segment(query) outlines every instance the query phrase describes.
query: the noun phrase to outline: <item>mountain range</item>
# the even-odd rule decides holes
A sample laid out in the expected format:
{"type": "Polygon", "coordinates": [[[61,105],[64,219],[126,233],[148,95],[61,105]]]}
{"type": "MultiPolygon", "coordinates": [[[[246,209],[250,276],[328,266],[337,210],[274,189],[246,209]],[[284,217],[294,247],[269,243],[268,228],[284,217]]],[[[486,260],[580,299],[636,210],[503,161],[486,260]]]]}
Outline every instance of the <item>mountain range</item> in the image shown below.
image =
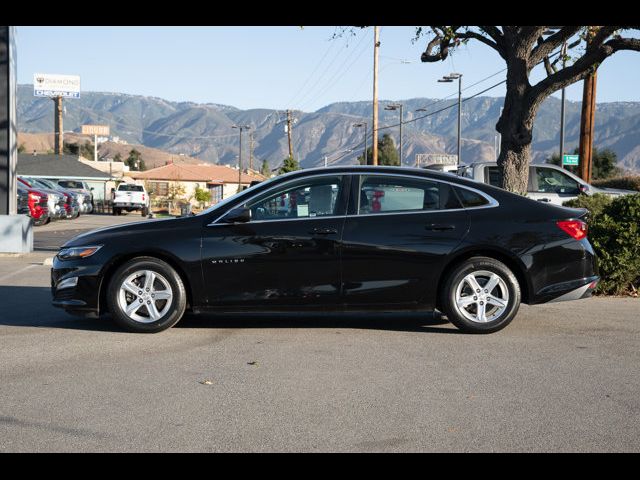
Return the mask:
{"type": "MultiPolygon", "coordinates": [[[[285,110],[259,109],[242,110],[228,105],[168,101],[161,98],[127,94],[99,92],[83,92],[81,98],[64,100],[64,131],[79,132],[81,124],[109,124],[112,135],[131,144],[136,144],[213,163],[237,165],[239,134],[233,125],[250,125],[252,134],[243,131],[243,165],[248,166],[250,148],[254,168],[259,169],[264,158],[275,169],[288,154],[285,110]]],[[[335,102],[314,112],[293,111],[293,153],[304,168],[323,165],[325,155],[329,164],[354,163],[363,149],[364,130],[353,125],[359,122],[368,122],[370,139],[371,102],[335,102]]],[[[454,154],[456,150],[457,112],[457,99],[442,100],[422,98],[399,101],[404,105],[403,141],[403,164],[412,166],[418,153],[454,154]],[[415,120],[426,113],[414,111],[426,107],[427,118],[415,120]],[[428,114],[448,106],[452,107],[432,115],[428,114]]],[[[595,145],[599,148],[611,148],[617,153],[620,166],[630,171],[640,171],[640,102],[597,103],[595,145]]],[[[462,163],[473,161],[490,161],[494,159],[495,127],[504,98],[478,96],[463,103],[462,130],[462,163]]],[[[53,102],[47,98],[33,97],[33,85],[18,85],[18,131],[28,133],[53,132],[54,117],[53,102]]],[[[533,145],[533,162],[542,162],[559,149],[560,100],[552,97],[542,104],[535,123],[533,145]]],[[[577,146],[580,126],[580,102],[567,101],[566,106],[565,151],[570,152],[577,146]]],[[[398,111],[385,110],[383,105],[393,102],[380,100],[380,134],[389,132],[398,140],[398,111]]],[[[101,148],[100,156],[105,156],[105,150],[101,148]]]]}

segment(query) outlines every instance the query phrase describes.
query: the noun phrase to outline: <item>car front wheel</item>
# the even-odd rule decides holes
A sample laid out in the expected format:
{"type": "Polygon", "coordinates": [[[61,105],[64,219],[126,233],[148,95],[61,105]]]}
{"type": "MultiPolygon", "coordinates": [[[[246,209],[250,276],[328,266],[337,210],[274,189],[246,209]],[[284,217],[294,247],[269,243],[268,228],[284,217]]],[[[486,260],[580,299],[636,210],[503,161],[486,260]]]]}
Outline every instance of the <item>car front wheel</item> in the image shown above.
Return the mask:
{"type": "Polygon", "coordinates": [[[156,333],[172,327],[182,318],[186,307],[186,293],[184,285],[178,273],[164,261],[151,257],[139,257],[131,260],[119,267],[111,278],[107,292],[107,299],[108,307],[114,319],[120,326],[129,331],[141,333],[156,333]]]}
{"type": "Polygon", "coordinates": [[[521,294],[518,282],[512,271],[503,263],[495,259],[487,257],[472,257],[454,268],[447,276],[441,292],[441,302],[444,312],[452,323],[461,330],[468,333],[492,333],[505,327],[513,320],[519,309],[521,294]]]}

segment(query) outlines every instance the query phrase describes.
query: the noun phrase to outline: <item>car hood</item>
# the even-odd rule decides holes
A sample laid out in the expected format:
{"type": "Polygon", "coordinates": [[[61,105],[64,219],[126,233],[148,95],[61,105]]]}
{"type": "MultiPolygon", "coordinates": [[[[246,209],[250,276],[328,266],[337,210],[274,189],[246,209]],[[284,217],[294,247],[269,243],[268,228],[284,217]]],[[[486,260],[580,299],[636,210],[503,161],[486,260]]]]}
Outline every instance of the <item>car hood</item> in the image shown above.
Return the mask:
{"type": "Polygon", "coordinates": [[[195,217],[183,217],[179,218],[155,219],[147,219],[136,222],[113,226],[105,227],[89,231],[76,236],[64,243],[61,248],[107,243],[112,238],[117,236],[120,240],[125,236],[131,236],[131,241],[135,241],[135,236],[168,229],[178,228],[186,223],[195,221],[195,217]]]}
{"type": "Polygon", "coordinates": [[[597,187],[593,187],[594,194],[595,193],[603,193],[605,194],[618,196],[621,195],[630,195],[638,193],[638,192],[631,190],[617,189],[611,188],[597,187]]]}

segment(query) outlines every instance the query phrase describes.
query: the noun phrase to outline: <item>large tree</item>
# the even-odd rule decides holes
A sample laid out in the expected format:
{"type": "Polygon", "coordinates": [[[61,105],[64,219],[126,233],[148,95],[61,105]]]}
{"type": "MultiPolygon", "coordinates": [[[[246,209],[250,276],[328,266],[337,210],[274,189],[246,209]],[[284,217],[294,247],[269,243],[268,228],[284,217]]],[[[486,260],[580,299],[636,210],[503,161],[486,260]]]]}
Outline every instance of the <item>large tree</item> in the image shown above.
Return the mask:
{"type": "Polygon", "coordinates": [[[553,93],[588,76],[608,57],[621,50],[640,51],[640,39],[622,37],[622,31],[640,29],[640,27],[604,26],[599,27],[579,26],[554,27],[555,33],[547,35],[543,34],[551,27],[541,26],[431,26],[427,27],[417,27],[416,38],[428,37],[428,43],[420,58],[424,63],[445,60],[458,45],[471,41],[479,42],[492,48],[505,60],[507,68],[506,89],[504,108],[495,129],[501,134],[501,148],[498,160],[502,185],[506,190],[525,194],[527,185],[534,119],[542,102],[553,93]],[[530,75],[534,67],[541,63],[545,65],[546,77],[534,84],[530,84],[530,75]],[[560,68],[558,62],[560,55],[555,55],[566,41],[570,44],[570,55],[566,66],[560,68]]]}
{"type": "MultiPolygon", "coordinates": [[[[400,161],[398,151],[392,136],[388,134],[384,134],[382,139],[378,140],[378,165],[396,166],[400,166],[400,161]]],[[[367,165],[371,165],[373,160],[372,148],[370,146],[367,150],[367,165]]],[[[358,162],[361,164],[365,164],[363,155],[358,156],[358,162]]]]}

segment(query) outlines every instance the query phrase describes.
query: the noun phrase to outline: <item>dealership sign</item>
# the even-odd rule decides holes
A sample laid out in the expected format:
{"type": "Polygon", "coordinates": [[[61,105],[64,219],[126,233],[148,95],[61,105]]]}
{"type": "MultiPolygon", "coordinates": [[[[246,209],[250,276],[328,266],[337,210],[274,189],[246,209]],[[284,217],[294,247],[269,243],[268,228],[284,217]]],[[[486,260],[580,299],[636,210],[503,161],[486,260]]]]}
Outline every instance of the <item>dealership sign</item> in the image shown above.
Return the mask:
{"type": "Polygon", "coordinates": [[[108,125],[81,125],[81,133],[86,135],[109,136],[110,132],[110,129],[108,125]]]}
{"type": "Polygon", "coordinates": [[[80,76],[76,75],[42,74],[37,72],[34,76],[34,96],[47,97],[57,97],[80,98],[80,76]]]}

